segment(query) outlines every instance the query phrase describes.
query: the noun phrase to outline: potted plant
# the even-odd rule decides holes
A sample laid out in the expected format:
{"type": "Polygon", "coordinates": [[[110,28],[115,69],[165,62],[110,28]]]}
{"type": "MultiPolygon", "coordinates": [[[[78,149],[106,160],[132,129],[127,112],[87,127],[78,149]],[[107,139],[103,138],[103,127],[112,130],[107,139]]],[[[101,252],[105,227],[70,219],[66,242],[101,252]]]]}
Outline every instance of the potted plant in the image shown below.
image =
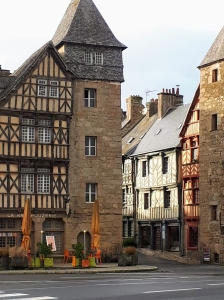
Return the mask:
{"type": "Polygon", "coordinates": [[[9,269],[9,248],[7,247],[3,248],[0,248],[0,262],[1,268],[6,269],[4,270],[9,269]]]}
{"type": "Polygon", "coordinates": [[[137,265],[138,263],[138,255],[136,250],[136,246],[137,246],[135,241],[134,238],[127,238],[123,240],[123,253],[119,255],[118,262],[118,266],[126,266],[137,265]]]}
{"type": "Polygon", "coordinates": [[[46,242],[41,243],[42,242],[37,243],[38,250],[40,258],[40,263],[42,259],[42,263],[44,267],[53,267],[53,258],[51,257],[52,253],[52,246],[47,244],[46,242]]]}
{"type": "Polygon", "coordinates": [[[27,268],[28,266],[28,260],[27,253],[25,249],[21,247],[14,246],[9,248],[10,266],[13,268],[27,268]]]}
{"type": "Polygon", "coordinates": [[[82,243],[78,242],[77,244],[72,244],[72,247],[74,251],[75,261],[75,263],[73,263],[73,266],[82,266],[82,261],[84,258],[84,245],[82,243]]]}

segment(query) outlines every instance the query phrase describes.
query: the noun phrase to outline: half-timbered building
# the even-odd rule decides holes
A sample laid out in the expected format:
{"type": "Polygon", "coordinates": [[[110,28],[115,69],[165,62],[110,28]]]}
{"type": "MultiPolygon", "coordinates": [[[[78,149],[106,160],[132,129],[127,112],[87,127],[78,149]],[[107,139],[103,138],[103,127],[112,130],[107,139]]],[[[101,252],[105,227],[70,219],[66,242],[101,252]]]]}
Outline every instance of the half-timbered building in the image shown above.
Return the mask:
{"type": "Polygon", "coordinates": [[[176,251],[180,251],[180,245],[181,223],[180,219],[181,213],[181,178],[180,163],[181,153],[179,135],[180,131],[189,107],[188,105],[183,106],[183,96],[179,94],[179,89],[177,92],[171,91],[164,91],[158,95],[158,118],[145,135],[134,151],[131,156],[136,162],[135,174],[136,212],[136,217],[138,228],[138,238],[139,246],[149,247],[154,250],[176,251]]]}
{"type": "Polygon", "coordinates": [[[188,113],[180,133],[182,149],[182,187],[183,191],[182,196],[183,205],[182,218],[183,223],[182,232],[182,248],[183,252],[182,254],[186,256],[190,259],[200,259],[200,255],[198,251],[198,238],[200,214],[199,187],[199,121],[200,113],[199,108],[200,86],[199,86],[195,94],[188,113]]]}
{"type": "Polygon", "coordinates": [[[136,216],[135,195],[136,197],[135,188],[135,170],[136,162],[131,156],[131,155],[146,133],[155,121],[157,119],[158,105],[158,100],[153,99],[149,102],[146,103],[146,108],[142,109],[143,107],[142,102],[142,98],[136,96],[132,96],[127,99],[127,120],[125,119],[122,123],[122,184],[123,206],[122,212],[123,218],[123,237],[136,237],[137,233],[136,220],[136,216]],[[135,112],[136,110],[142,113],[137,119],[135,118],[136,114],[130,116],[130,112],[135,112]]]}
{"type": "Polygon", "coordinates": [[[83,243],[84,231],[86,238],[86,245],[89,246],[91,241],[91,218],[94,199],[98,198],[100,203],[101,239],[101,248],[105,249],[111,245],[121,243],[122,233],[121,162],[121,128],[120,124],[121,106],[121,82],[123,82],[123,73],[122,52],[126,47],[116,39],[92,0],[72,0],[52,40],[38,50],[17,70],[11,75],[9,71],[0,69],[0,247],[19,245],[21,241],[21,221],[25,198],[30,197],[33,225],[31,239],[33,252],[37,242],[44,240],[45,236],[51,235],[55,236],[57,254],[63,253],[64,248],[71,249],[71,245],[79,240],[83,243]]]}

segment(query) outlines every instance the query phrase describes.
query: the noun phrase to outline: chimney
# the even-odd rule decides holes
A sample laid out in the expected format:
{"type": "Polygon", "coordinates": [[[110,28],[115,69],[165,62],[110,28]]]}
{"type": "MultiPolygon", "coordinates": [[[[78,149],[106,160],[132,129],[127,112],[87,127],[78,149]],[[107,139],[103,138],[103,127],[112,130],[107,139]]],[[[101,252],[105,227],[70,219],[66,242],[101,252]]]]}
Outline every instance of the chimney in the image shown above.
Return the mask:
{"type": "Polygon", "coordinates": [[[148,118],[149,118],[154,115],[158,113],[158,99],[151,99],[149,103],[148,101],[146,104],[147,110],[147,114],[148,118]]]}
{"type": "Polygon", "coordinates": [[[144,108],[144,105],[142,103],[143,98],[139,96],[130,96],[130,97],[126,99],[127,115],[127,121],[131,120],[134,121],[140,119],[142,116],[142,112],[144,108]]]}
{"type": "Polygon", "coordinates": [[[11,74],[9,70],[4,70],[1,68],[1,64],[0,66],[0,76],[9,76],[11,74]]]}
{"type": "Polygon", "coordinates": [[[183,95],[180,95],[179,92],[179,86],[177,86],[176,93],[174,88],[168,90],[167,88],[165,93],[164,90],[164,88],[161,93],[158,94],[158,118],[163,118],[163,117],[168,110],[169,108],[183,105],[183,95]]]}

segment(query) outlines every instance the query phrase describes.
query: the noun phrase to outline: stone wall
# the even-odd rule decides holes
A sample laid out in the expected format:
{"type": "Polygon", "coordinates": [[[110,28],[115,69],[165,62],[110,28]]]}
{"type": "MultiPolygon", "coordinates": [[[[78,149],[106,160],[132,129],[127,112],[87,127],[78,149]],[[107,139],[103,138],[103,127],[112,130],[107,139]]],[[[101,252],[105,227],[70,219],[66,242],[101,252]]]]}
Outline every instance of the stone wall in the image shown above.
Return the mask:
{"type": "Polygon", "coordinates": [[[66,234],[66,245],[70,245],[77,242],[77,236],[81,231],[86,230],[91,233],[91,222],[93,203],[86,203],[85,197],[86,193],[86,183],[98,183],[98,195],[100,210],[100,233],[101,249],[105,250],[115,244],[121,244],[122,238],[122,188],[121,133],[121,120],[120,116],[121,112],[121,105],[120,101],[121,89],[120,83],[96,81],[79,80],[75,82],[74,93],[74,114],[72,118],[70,130],[70,153],[69,186],[71,198],[70,204],[71,208],[74,213],[70,218],[71,223],[66,234]],[[84,107],[84,88],[89,88],[96,89],[97,106],[93,108],[84,107]],[[93,136],[97,138],[97,152],[96,156],[85,156],[85,136],[93,136]]]}
{"type": "Polygon", "coordinates": [[[204,247],[210,247],[212,262],[216,253],[219,257],[219,262],[224,263],[224,235],[221,234],[221,225],[224,224],[224,161],[223,138],[224,118],[223,120],[224,112],[224,63],[223,61],[201,69],[200,88],[201,92],[200,97],[200,174],[199,178],[200,218],[199,243],[199,251],[202,251],[204,247]],[[217,130],[212,130],[212,115],[217,113],[217,130]],[[218,68],[218,81],[212,83],[212,70],[218,68]],[[212,206],[217,206],[217,220],[211,220],[212,218],[211,210],[212,206]]]}

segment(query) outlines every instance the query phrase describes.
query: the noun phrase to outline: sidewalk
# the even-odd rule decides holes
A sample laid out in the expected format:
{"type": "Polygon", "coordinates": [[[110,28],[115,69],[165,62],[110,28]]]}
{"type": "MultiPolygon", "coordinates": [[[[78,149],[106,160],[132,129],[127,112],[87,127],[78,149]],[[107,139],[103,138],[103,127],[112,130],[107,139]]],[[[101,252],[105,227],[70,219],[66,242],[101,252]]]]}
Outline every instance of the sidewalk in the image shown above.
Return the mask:
{"type": "Polygon", "coordinates": [[[139,272],[146,272],[155,271],[159,268],[153,266],[143,265],[121,267],[116,263],[107,263],[99,264],[98,263],[96,267],[86,268],[75,268],[69,263],[65,264],[61,263],[55,263],[53,268],[30,269],[22,270],[4,270],[0,271],[0,275],[11,274],[79,274],[88,273],[86,274],[103,273],[118,273],[139,272]]]}

